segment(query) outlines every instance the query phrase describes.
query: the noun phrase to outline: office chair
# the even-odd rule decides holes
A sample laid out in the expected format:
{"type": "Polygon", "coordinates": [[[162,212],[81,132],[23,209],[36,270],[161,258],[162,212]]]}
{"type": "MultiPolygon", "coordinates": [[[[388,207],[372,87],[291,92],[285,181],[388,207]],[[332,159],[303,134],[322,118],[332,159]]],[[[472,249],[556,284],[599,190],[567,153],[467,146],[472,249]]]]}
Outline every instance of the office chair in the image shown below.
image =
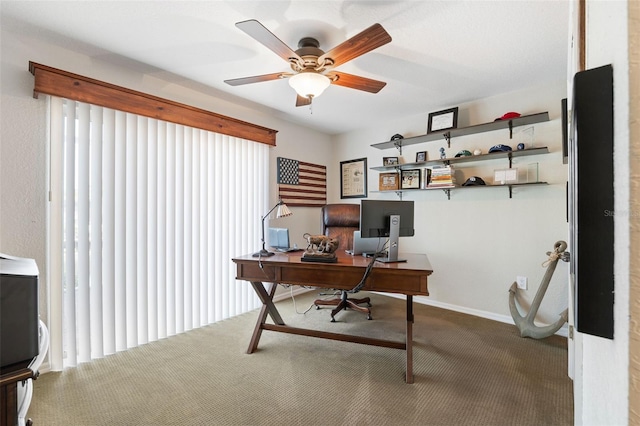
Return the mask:
{"type": "MultiPolygon", "coordinates": [[[[339,245],[337,251],[342,252],[348,249],[352,249],[353,243],[353,232],[359,230],[360,212],[360,206],[357,204],[327,204],[321,208],[322,220],[322,233],[327,236],[339,240],[339,245]]],[[[368,307],[358,306],[365,303],[370,307],[370,297],[360,298],[348,298],[348,292],[345,290],[341,290],[340,297],[326,300],[320,299],[314,301],[315,308],[320,310],[320,306],[336,306],[331,312],[332,322],[335,322],[335,315],[342,310],[349,308],[367,314],[367,319],[371,320],[371,313],[368,307]]]]}

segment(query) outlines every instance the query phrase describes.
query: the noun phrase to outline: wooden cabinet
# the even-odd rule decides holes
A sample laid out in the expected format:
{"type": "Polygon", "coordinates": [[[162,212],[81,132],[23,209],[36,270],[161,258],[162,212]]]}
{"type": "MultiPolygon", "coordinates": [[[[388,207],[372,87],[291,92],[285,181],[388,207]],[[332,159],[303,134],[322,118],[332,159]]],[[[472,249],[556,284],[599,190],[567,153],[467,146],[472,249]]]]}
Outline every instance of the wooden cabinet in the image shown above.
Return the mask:
{"type": "MultiPolygon", "coordinates": [[[[0,426],[14,426],[18,425],[18,384],[29,379],[33,379],[37,376],[32,370],[28,368],[30,361],[25,361],[0,370],[0,426]]],[[[29,419],[26,425],[32,425],[31,420],[29,419]]]]}

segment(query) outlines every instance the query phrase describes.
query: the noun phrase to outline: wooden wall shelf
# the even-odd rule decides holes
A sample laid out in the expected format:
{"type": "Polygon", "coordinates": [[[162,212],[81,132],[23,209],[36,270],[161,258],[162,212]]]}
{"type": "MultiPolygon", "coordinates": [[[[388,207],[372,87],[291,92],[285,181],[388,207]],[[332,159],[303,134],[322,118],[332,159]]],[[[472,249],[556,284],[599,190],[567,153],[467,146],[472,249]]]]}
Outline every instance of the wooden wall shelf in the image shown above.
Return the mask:
{"type": "Polygon", "coordinates": [[[462,136],[504,129],[509,129],[511,138],[513,128],[541,122],[549,121],[548,111],[524,116],[508,120],[500,120],[487,123],[449,130],[442,132],[435,132],[423,135],[374,144],[370,146],[380,149],[396,148],[401,152],[402,147],[405,146],[444,139],[450,147],[450,139],[454,137],[462,136]]]}

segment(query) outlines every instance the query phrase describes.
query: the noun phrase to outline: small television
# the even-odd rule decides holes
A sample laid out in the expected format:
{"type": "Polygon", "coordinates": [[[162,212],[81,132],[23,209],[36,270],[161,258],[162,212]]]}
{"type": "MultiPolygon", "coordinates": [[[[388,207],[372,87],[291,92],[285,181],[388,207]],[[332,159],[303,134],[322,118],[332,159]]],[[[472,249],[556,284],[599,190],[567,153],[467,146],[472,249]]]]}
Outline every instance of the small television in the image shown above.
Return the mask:
{"type": "Polygon", "coordinates": [[[614,338],[615,270],[614,235],[615,213],[614,158],[614,91],[613,68],[611,64],[575,73],[574,77],[570,147],[571,182],[570,217],[571,268],[575,283],[575,322],[578,332],[610,339],[614,338]]]}
{"type": "Polygon", "coordinates": [[[5,369],[19,363],[28,363],[39,354],[38,284],[38,269],[34,260],[16,257],[0,253],[0,343],[0,368],[5,369]]]}
{"type": "Polygon", "coordinates": [[[362,200],[360,211],[360,227],[361,237],[366,238],[374,238],[389,237],[388,254],[387,258],[376,258],[381,262],[402,262],[407,260],[398,258],[398,251],[399,237],[409,237],[415,235],[414,224],[414,201],[367,200],[362,200]]]}

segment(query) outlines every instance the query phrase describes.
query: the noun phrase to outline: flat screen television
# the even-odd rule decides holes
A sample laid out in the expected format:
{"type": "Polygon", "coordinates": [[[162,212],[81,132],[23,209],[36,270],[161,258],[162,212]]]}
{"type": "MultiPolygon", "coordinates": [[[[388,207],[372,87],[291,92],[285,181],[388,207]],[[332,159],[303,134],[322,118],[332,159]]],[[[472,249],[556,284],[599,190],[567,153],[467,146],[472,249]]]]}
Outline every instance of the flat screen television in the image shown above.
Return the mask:
{"type": "Polygon", "coordinates": [[[582,333],[612,339],[614,335],[614,301],[615,297],[614,238],[615,202],[614,171],[614,85],[612,64],[575,73],[574,77],[570,160],[571,168],[571,266],[575,282],[575,310],[577,330],[582,333]]]}
{"type": "Polygon", "coordinates": [[[0,253],[0,368],[5,369],[14,364],[29,362],[39,354],[38,284],[38,269],[34,260],[11,256],[0,253]]]}
{"type": "Polygon", "coordinates": [[[360,211],[360,227],[361,237],[366,238],[374,238],[389,237],[388,252],[387,258],[376,258],[381,262],[402,262],[407,260],[398,258],[398,251],[399,237],[407,237],[414,236],[415,232],[414,227],[414,201],[367,200],[362,200],[360,211]]]}

